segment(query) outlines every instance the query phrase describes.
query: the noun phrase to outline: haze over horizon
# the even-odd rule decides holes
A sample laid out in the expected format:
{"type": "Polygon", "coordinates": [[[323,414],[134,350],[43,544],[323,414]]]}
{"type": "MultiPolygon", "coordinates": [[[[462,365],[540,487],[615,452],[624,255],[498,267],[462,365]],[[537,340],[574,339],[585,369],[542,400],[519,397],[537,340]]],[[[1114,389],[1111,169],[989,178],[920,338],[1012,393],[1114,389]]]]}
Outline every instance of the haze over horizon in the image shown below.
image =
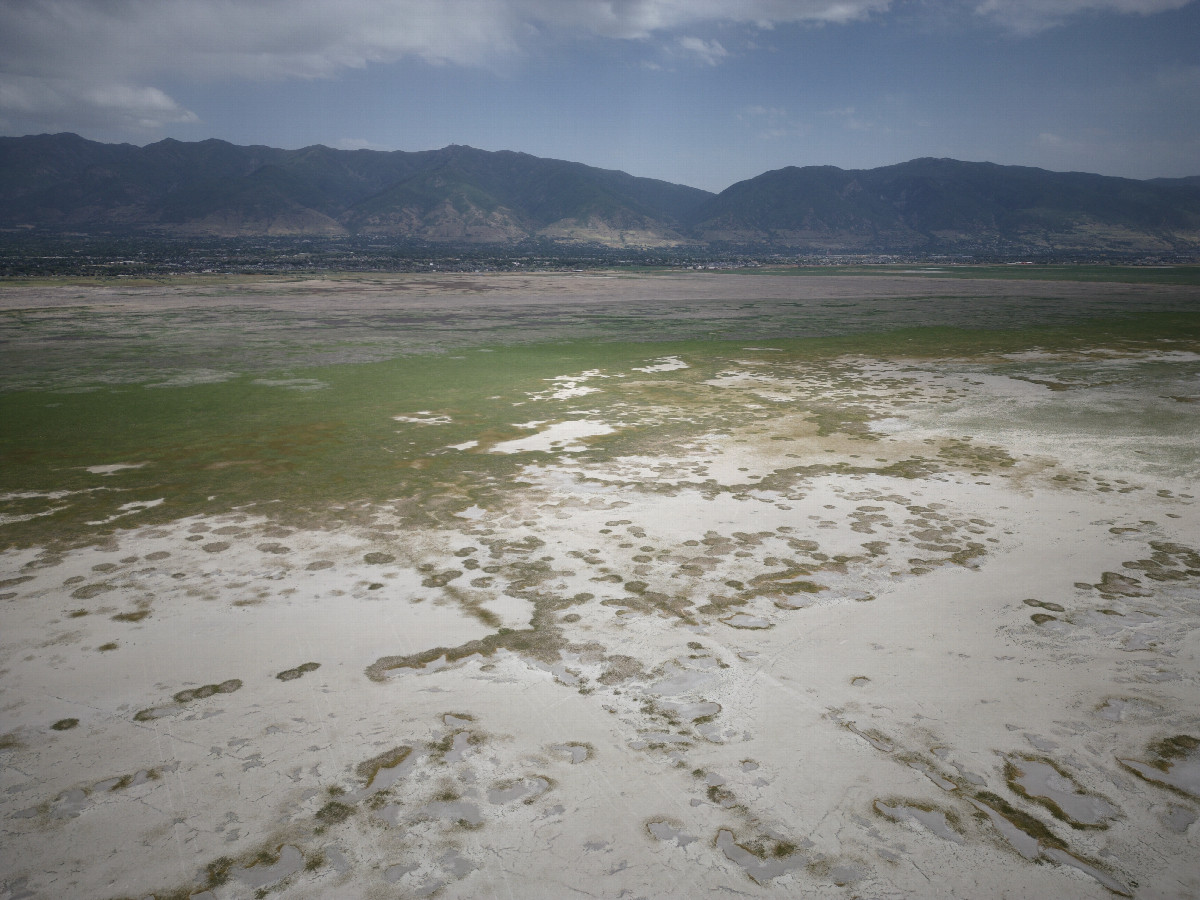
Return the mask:
{"type": "Polygon", "coordinates": [[[13,0],[0,6],[0,135],[72,131],[94,140],[147,144],[167,137],[296,148],[317,143],[343,149],[422,150],[457,144],[565,159],[716,191],[770,169],[807,164],[869,169],[926,155],[1142,178],[1200,175],[1200,3],[1195,0],[691,0],[577,0],[392,0],[388,2],[119,0],[101,5],[81,0],[13,0]]]}

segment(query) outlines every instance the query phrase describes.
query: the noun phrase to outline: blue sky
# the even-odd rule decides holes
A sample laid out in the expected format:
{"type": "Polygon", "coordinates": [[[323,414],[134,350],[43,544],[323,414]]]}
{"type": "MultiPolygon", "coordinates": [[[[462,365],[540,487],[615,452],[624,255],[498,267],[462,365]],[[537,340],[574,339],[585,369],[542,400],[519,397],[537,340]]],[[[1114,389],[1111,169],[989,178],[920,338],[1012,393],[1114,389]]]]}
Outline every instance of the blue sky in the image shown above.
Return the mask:
{"type": "Polygon", "coordinates": [[[1146,178],[1200,174],[1200,0],[339,0],[4,0],[0,5],[0,135],[72,131],[97,140],[143,144],[166,137],[193,140],[215,137],[241,144],[419,150],[455,143],[567,159],[716,190],[782,165],[880,166],[926,155],[1146,178]]]}

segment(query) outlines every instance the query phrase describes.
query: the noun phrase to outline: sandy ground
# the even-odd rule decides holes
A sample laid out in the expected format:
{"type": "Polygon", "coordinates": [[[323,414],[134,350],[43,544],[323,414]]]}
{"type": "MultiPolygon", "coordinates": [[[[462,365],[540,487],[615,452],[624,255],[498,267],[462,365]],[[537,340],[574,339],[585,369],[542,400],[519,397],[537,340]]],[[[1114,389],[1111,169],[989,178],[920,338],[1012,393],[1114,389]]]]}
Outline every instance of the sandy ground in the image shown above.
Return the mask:
{"type": "MultiPolygon", "coordinates": [[[[1189,898],[1200,895],[1200,629],[1200,510],[1194,498],[1195,432],[1110,429],[1112,413],[1142,402],[1120,373],[1162,361],[1145,354],[1089,360],[1096,391],[1067,391],[968,362],[845,359],[837,376],[745,361],[704,382],[705,389],[763,412],[753,424],[702,430],[674,456],[586,454],[588,444],[630,424],[630,409],[541,416],[524,440],[465,445],[450,452],[531,454],[502,501],[419,527],[388,503],[364,503],[356,525],[300,528],[275,521],[262,506],[126,530],[91,548],[10,550],[2,555],[0,898],[503,897],[1189,898]],[[849,371],[870,418],[863,434],[825,434],[785,402],[802,393],[842,391],[849,371]]],[[[548,380],[540,405],[598,399],[607,383],[587,371],[548,380]]],[[[693,359],[648,357],[637,376],[667,383],[694,375],[693,359]]],[[[96,460],[96,478],[131,474],[123,460],[96,460]]]]}

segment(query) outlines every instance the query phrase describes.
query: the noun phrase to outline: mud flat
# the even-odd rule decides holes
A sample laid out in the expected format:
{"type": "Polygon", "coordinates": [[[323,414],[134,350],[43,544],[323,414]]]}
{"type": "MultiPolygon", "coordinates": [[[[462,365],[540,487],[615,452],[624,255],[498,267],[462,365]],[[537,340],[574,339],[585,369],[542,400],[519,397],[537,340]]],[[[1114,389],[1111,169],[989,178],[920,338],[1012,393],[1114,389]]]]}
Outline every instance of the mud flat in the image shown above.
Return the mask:
{"type": "Polygon", "coordinates": [[[6,371],[0,442],[0,897],[115,898],[618,896],[1187,898],[1200,895],[1200,537],[1200,290],[1137,285],[889,279],[690,276],[339,280],[115,289],[81,286],[0,289],[4,336],[25,362],[6,371]]]}

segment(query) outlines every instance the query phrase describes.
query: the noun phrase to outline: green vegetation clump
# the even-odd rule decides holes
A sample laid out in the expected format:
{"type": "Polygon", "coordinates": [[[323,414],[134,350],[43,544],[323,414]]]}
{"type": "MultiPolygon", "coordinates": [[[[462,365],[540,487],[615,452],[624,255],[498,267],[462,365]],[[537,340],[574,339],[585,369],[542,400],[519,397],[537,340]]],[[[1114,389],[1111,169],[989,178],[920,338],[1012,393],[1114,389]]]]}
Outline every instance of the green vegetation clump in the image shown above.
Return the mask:
{"type": "Polygon", "coordinates": [[[402,745],[391,749],[358,764],[355,770],[356,775],[362,780],[365,788],[369,789],[380,770],[393,768],[406,760],[412,752],[412,747],[402,745]]]}
{"type": "Polygon", "coordinates": [[[316,819],[326,826],[340,823],[351,817],[355,811],[354,807],[336,800],[331,800],[321,807],[315,815],[316,819]]]}
{"type": "Polygon", "coordinates": [[[1064,612],[1065,608],[1060,604],[1048,601],[1043,601],[1031,598],[1023,600],[1026,605],[1044,609],[1053,612],[1064,612]]]}
{"type": "Polygon", "coordinates": [[[111,616],[112,620],[122,622],[129,622],[133,623],[141,621],[150,615],[150,610],[144,609],[131,612],[118,614],[111,616]]]}
{"type": "Polygon", "coordinates": [[[1150,765],[1164,772],[1169,771],[1176,761],[1187,756],[1200,747],[1200,739],[1186,734],[1178,734],[1155,742],[1149,745],[1148,750],[1149,754],[1154,757],[1150,765]]]}
{"type": "Polygon", "coordinates": [[[316,670],[320,667],[320,663],[312,662],[306,662],[297,667],[279,672],[275,676],[278,680],[285,681],[295,680],[301,677],[305,674],[316,670]]]}
{"type": "Polygon", "coordinates": [[[205,699],[216,694],[229,694],[239,690],[242,686],[241,679],[230,679],[218,684],[210,684],[192,689],[186,689],[177,693],[173,697],[176,703],[185,704],[192,702],[198,699],[205,699]]]}
{"type": "Polygon", "coordinates": [[[1042,845],[1067,851],[1067,844],[1038,819],[1018,809],[1000,796],[988,791],[980,790],[975,793],[976,799],[989,806],[1016,827],[1030,836],[1038,840],[1042,845]]]}
{"type": "MultiPolygon", "coordinates": [[[[1005,760],[1004,775],[1007,785],[1013,792],[1026,799],[1039,804],[1046,808],[1054,817],[1077,829],[1094,829],[1103,830],[1108,828],[1107,822],[1086,823],[1073,820],[1052,798],[1040,795],[1031,794],[1019,781],[1024,772],[1014,760],[1005,760]]],[[[1078,790],[1075,780],[1057,764],[1045,757],[1022,757],[1033,762],[1039,762],[1052,768],[1063,781],[1070,784],[1073,790],[1078,790]]]]}

